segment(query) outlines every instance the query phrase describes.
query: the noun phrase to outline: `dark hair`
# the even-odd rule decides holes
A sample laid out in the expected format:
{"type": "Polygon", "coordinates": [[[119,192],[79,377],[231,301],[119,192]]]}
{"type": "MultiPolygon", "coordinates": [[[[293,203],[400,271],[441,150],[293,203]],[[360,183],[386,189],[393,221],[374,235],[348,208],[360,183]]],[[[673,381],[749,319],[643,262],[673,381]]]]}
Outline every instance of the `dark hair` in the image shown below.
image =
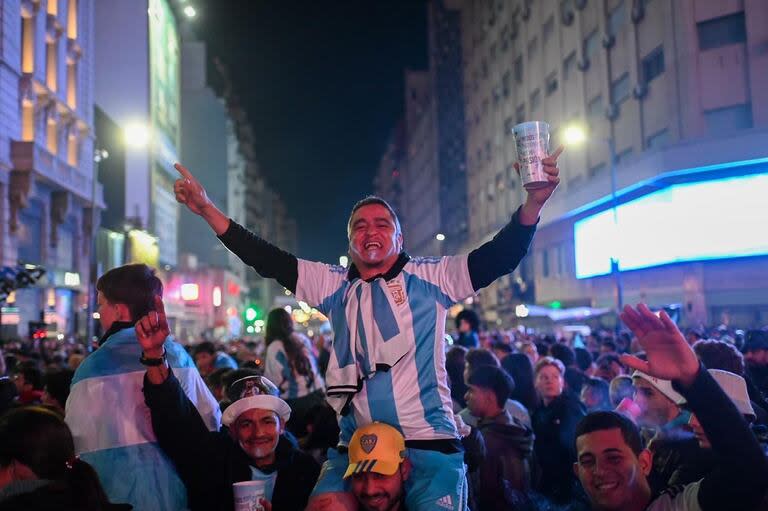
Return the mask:
{"type": "Polygon", "coordinates": [[[502,410],[505,406],[506,402],[510,397],[515,386],[513,379],[507,372],[497,367],[485,366],[487,367],[481,367],[475,370],[470,374],[468,384],[491,390],[495,395],[497,404],[502,410]]]}
{"type": "Polygon", "coordinates": [[[529,411],[533,411],[537,404],[537,395],[534,384],[534,380],[533,367],[528,356],[522,353],[512,353],[503,359],[501,363],[502,366],[512,378],[515,383],[515,387],[512,392],[511,398],[523,404],[529,411]]]}
{"type": "Polygon", "coordinates": [[[374,204],[382,206],[386,208],[390,214],[392,219],[395,224],[397,231],[401,231],[401,224],[395,211],[387,201],[380,197],[372,195],[369,195],[356,203],[351,210],[348,221],[348,237],[351,232],[352,226],[352,220],[355,212],[365,206],[374,204]]]}
{"type": "Polygon", "coordinates": [[[589,369],[594,361],[592,354],[585,348],[576,347],[574,350],[576,361],[577,366],[583,371],[589,369]]]}
{"type": "Polygon", "coordinates": [[[458,402],[463,408],[466,405],[464,397],[467,387],[463,379],[463,374],[465,363],[465,357],[468,351],[465,347],[458,345],[454,345],[446,354],[446,370],[448,374],[452,399],[458,402]]]}
{"type": "Polygon", "coordinates": [[[129,264],[109,270],[99,278],[96,284],[96,288],[110,303],[126,305],[131,313],[131,318],[135,321],[146,315],[155,308],[155,297],[163,295],[163,285],[153,269],[144,264],[129,264]]]}
{"type": "Polygon", "coordinates": [[[596,363],[599,368],[610,367],[611,364],[616,363],[623,366],[620,359],[618,355],[614,353],[605,353],[597,358],[596,363]]]}
{"type": "Polygon", "coordinates": [[[19,374],[23,375],[26,384],[31,384],[34,390],[43,390],[44,383],[43,378],[43,374],[36,363],[32,361],[25,361],[17,364],[13,371],[14,374],[19,374]]]}
{"type": "Polygon", "coordinates": [[[0,466],[8,466],[12,461],[17,461],[29,467],[39,479],[52,480],[56,486],[66,485],[76,504],[73,508],[80,509],[106,509],[110,504],[95,472],[91,466],[75,457],[74,442],[70,431],[63,419],[54,412],[42,406],[32,406],[11,410],[0,418],[0,466]]]}
{"type": "Polygon", "coordinates": [[[18,394],[17,388],[13,381],[8,377],[0,377],[0,417],[8,409],[12,407],[14,400],[18,394]]]}
{"type": "Polygon", "coordinates": [[[609,383],[609,395],[611,404],[614,408],[618,406],[623,399],[628,398],[632,398],[634,393],[634,387],[632,378],[628,375],[618,375],[609,383]]]}
{"type": "Polygon", "coordinates": [[[307,425],[311,427],[311,431],[302,445],[302,449],[305,450],[316,448],[322,448],[324,453],[328,448],[337,446],[339,439],[340,430],[335,410],[324,401],[314,406],[308,410],[306,415],[307,425]]]}
{"type": "Polygon", "coordinates": [[[194,347],[194,358],[199,354],[203,353],[207,353],[211,355],[215,355],[216,351],[215,345],[209,341],[203,341],[194,347]]]}
{"type": "Polygon", "coordinates": [[[745,335],[744,345],[742,351],[745,353],[752,351],[768,350],[768,331],[764,330],[748,330],[745,335]]]}
{"type": "Polygon", "coordinates": [[[609,411],[597,411],[588,414],[580,420],[576,427],[575,437],[576,441],[580,436],[597,431],[616,429],[620,430],[625,441],[632,451],[638,456],[643,449],[642,442],[638,428],[626,417],[617,412],[609,411]]]}
{"type": "Polygon", "coordinates": [[[612,352],[616,352],[617,348],[616,343],[610,340],[606,340],[602,342],[601,347],[608,347],[611,353],[612,352]]]}
{"type": "Polygon", "coordinates": [[[511,345],[501,340],[493,342],[491,346],[492,350],[496,350],[508,355],[512,353],[513,350],[511,345]]]}
{"type": "Polygon", "coordinates": [[[72,370],[60,370],[46,374],[45,382],[45,389],[49,396],[55,400],[63,410],[70,392],[70,386],[74,373],[72,370]]]}
{"type": "Polygon", "coordinates": [[[583,386],[589,387],[591,391],[597,394],[599,398],[598,408],[602,410],[607,410],[611,408],[609,385],[604,379],[587,377],[583,382],[583,386]]]}
{"type": "Polygon", "coordinates": [[[559,360],[563,363],[565,367],[569,367],[574,365],[576,361],[576,356],[573,350],[568,346],[564,344],[557,343],[550,346],[549,352],[551,356],[559,360]]]}
{"type": "Polygon", "coordinates": [[[498,359],[493,352],[484,348],[473,348],[468,351],[465,357],[465,361],[471,372],[480,367],[488,366],[497,367],[501,367],[498,359]]]}
{"type": "Polygon", "coordinates": [[[464,309],[459,312],[455,318],[455,324],[457,329],[458,329],[462,320],[467,322],[469,324],[472,331],[478,331],[480,322],[478,316],[476,312],[470,309],[464,309]]]}
{"type": "Polygon", "coordinates": [[[218,368],[211,372],[205,379],[205,380],[209,387],[216,387],[223,386],[224,378],[232,369],[230,368],[218,368]]]}
{"type": "Polygon", "coordinates": [[[41,479],[59,479],[64,477],[67,465],[75,456],[73,438],[66,424],[56,413],[41,406],[31,406],[12,410],[0,418],[0,466],[5,467],[15,460],[25,464],[41,479]]]}
{"type": "Polygon", "coordinates": [[[721,369],[738,375],[743,376],[745,371],[745,365],[743,355],[731,344],[725,341],[713,340],[700,340],[694,343],[693,348],[696,354],[706,368],[711,369],[721,369]]]}
{"type": "MultiPolygon", "coordinates": [[[[293,326],[293,321],[289,313],[284,308],[275,308],[269,312],[267,319],[265,341],[267,346],[277,340],[281,341],[287,357],[289,365],[298,374],[302,376],[308,377],[312,375],[312,367],[304,345],[301,339],[294,333],[293,326]]],[[[279,386],[281,382],[272,382],[279,386]]]]}

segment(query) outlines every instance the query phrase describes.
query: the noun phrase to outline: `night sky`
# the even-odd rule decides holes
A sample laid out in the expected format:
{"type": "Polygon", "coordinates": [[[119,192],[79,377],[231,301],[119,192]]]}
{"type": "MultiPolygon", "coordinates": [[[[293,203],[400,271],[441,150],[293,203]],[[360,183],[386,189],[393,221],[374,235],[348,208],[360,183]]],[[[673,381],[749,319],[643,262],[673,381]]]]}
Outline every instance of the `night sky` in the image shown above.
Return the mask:
{"type": "Polygon", "coordinates": [[[218,55],[229,67],[236,92],[248,114],[256,136],[256,154],[268,182],[285,200],[289,213],[298,221],[300,257],[337,263],[338,256],[346,252],[346,219],[354,202],[373,191],[373,178],[390,133],[403,111],[403,74],[405,68],[425,69],[427,61],[426,6],[424,0],[206,0],[198,9],[197,32],[208,44],[209,56],[218,55]]]}

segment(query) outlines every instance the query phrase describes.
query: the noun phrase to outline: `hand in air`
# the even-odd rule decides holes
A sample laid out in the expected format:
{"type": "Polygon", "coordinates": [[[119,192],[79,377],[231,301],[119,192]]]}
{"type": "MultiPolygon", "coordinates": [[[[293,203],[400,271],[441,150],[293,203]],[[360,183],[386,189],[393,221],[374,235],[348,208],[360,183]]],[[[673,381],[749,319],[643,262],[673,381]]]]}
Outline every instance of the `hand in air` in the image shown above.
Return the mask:
{"type": "Polygon", "coordinates": [[[205,190],[199,182],[191,173],[187,168],[176,162],[174,166],[182,177],[174,182],[174,192],[177,202],[183,204],[194,214],[201,215],[205,208],[211,207],[212,203],[208,197],[205,190]]]}
{"type": "Polygon", "coordinates": [[[170,332],[166,316],[164,309],[164,305],[161,297],[155,295],[155,310],[151,311],[145,316],[138,320],[135,327],[138,340],[146,357],[151,358],[159,358],[163,352],[163,345],[170,332]]]}
{"type": "Polygon", "coordinates": [[[647,362],[631,355],[622,355],[621,359],[624,364],[631,368],[662,379],[680,381],[684,386],[693,382],[700,367],[698,359],[680,331],[675,324],[663,310],[658,317],[645,304],[641,304],[635,309],[627,305],[621,315],[621,319],[636,336],[647,357],[647,362]]]}

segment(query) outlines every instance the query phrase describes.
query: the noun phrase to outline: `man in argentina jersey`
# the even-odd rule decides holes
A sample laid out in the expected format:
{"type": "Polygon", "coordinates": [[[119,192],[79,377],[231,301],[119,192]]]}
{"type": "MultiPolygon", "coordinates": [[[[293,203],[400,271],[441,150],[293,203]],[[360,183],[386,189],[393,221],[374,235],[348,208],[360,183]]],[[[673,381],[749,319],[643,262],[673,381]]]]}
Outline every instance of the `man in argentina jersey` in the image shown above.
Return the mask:
{"type": "MultiPolygon", "coordinates": [[[[188,508],[187,489],[170,459],[164,454],[158,445],[142,390],[146,367],[141,363],[142,351],[136,336],[135,321],[154,309],[155,295],[162,296],[162,284],[152,269],[143,264],[132,264],[113,269],[104,274],[97,283],[100,322],[105,332],[99,342],[99,348],[87,357],[75,372],[66,404],[66,421],[73,435],[77,454],[95,469],[107,495],[113,502],[130,503],[136,510],[180,511],[188,508]]],[[[192,359],[181,346],[169,337],[164,344],[165,358],[181,383],[185,393],[198,410],[207,428],[212,431],[218,431],[221,417],[219,406],[200,376],[192,359]]]]}
{"type": "Polygon", "coordinates": [[[494,239],[465,255],[432,258],[410,257],[403,249],[403,237],[396,213],[384,200],[371,196],[355,205],[348,223],[349,252],[352,263],[350,269],[297,259],[230,220],[208,198],[203,188],[187,169],[177,163],[176,167],[183,177],[173,185],[177,200],[207,221],[226,246],[264,277],[274,278],[298,298],[318,308],[331,319],[335,334],[326,379],[327,399],[340,415],[340,449],[331,450],[309,508],[344,509],[348,501],[343,476],[347,466],[346,445],[357,428],[375,421],[390,424],[402,432],[414,467],[406,486],[406,508],[410,511],[454,509],[460,511],[466,510],[466,482],[463,453],[454,421],[445,363],[444,333],[447,310],[515,268],[526,253],[533,236],[540,211],[559,183],[557,160],[562,148],[543,161],[549,182],[541,188],[528,191],[526,200],[494,239]]]}

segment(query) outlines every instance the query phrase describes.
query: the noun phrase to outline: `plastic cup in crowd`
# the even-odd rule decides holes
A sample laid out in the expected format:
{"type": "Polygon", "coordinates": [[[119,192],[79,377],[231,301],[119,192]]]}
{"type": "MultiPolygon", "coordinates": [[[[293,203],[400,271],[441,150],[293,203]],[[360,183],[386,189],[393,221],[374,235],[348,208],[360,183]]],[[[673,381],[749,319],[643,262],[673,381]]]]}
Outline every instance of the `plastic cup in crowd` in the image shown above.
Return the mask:
{"type": "Polygon", "coordinates": [[[635,422],[642,412],[639,406],[630,398],[625,398],[617,405],[616,411],[623,414],[635,422]]]}
{"type": "Polygon", "coordinates": [[[536,121],[520,123],[514,127],[513,132],[515,137],[518,160],[520,167],[520,174],[523,185],[526,189],[534,189],[546,187],[548,183],[547,175],[544,171],[542,160],[549,155],[550,127],[548,123],[536,121]]]}
{"type": "Polygon", "coordinates": [[[233,483],[235,511],[263,511],[263,507],[260,502],[261,499],[265,498],[266,482],[261,480],[233,483]]]}

